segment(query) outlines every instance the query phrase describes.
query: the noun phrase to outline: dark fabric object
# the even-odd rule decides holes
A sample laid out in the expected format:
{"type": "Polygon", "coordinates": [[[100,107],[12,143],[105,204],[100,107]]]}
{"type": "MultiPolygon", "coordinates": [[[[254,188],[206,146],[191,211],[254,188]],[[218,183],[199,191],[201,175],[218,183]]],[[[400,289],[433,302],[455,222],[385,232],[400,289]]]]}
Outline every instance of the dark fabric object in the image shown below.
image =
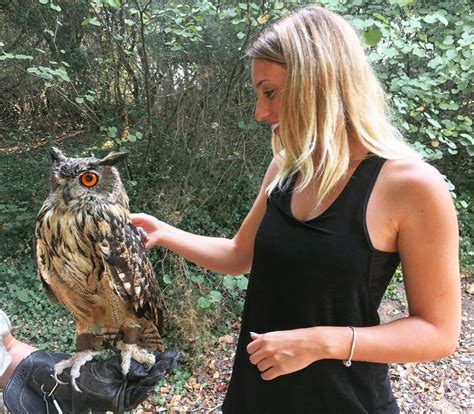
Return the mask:
{"type": "Polygon", "coordinates": [[[256,235],[253,260],[232,376],[223,408],[225,414],[304,413],[398,413],[399,409],[392,394],[386,364],[354,362],[349,369],[338,360],[320,360],[300,371],[268,381],[262,380],[258,369],[250,363],[246,348],[251,340],[249,332],[264,333],[273,331],[320,326],[345,326],[364,327],[378,325],[380,321],[377,311],[384,293],[400,260],[398,253],[383,252],[374,248],[369,238],[366,223],[366,211],[368,200],[384,160],[375,156],[371,156],[360,163],[342,192],[330,207],[316,218],[305,221],[297,220],[291,212],[290,201],[294,178],[290,182],[287,190],[274,192],[269,198],[266,211],[256,235]]]}
{"type": "MultiPolygon", "coordinates": [[[[53,394],[64,414],[69,413],[86,413],[91,412],[97,414],[111,411],[118,413],[135,408],[139,403],[143,402],[159,380],[169,373],[175,367],[179,354],[175,351],[168,351],[156,354],[156,364],[148,370],[142,365],[132,359],[129,373],[125,379],[121,371],[121,359],[118,355],[101,362],[93,361],[87,362],[81,369],[77,383],[82,392],[78,393],[70,385],[69,369],[59,376],[60,380],[69,384],[65,385],[59,384],[53,394]]],[[[52,375],[54,371],[54,365],[70,356],[66,354],[51,353],[44,351],[36,351],[23,360],[14,371],[4,390],[4,397],[5,405],[12,414],[32,414],[57,413],[51,398],[48,398],[48,409],[43,398],[43,390],[49,394],[55,386],[56,382],[52,375]]]]}

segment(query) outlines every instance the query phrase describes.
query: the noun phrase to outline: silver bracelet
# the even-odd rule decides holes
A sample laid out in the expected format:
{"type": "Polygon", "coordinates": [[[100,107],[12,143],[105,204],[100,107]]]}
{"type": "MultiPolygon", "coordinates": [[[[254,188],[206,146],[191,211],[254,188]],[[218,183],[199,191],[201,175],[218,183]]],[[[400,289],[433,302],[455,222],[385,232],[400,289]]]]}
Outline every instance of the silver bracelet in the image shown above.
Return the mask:
{"type": "Polygon", "coordinates": [[[352,342],[351,347],[350,354],[348,359],[342,361],[343,363],[346,367],[350,367],[352,363],[352,359],[355,347],[357,337],[357,333],[354,327],[351,326],[349,327],[352,331],[352,342]]]}

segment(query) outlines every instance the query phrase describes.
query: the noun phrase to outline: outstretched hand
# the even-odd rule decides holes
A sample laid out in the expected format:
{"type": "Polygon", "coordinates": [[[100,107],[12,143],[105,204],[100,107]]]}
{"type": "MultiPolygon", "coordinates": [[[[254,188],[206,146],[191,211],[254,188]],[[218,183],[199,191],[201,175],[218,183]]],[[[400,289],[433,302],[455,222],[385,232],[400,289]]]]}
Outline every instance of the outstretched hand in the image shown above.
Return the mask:
{"type": "Polygon", "coordinates": [[[4,391],[4,399],[7,407],[12,414],[23,414],[57,412],[56,403],[64,413],[77,412],[85,412],[104,413],[109,410],[120,414],[125,410],[131,410],[145,400],[159,380],[172,371],[179,357],[179,353],[175,351],[167,351],[160,353],[156,353],[156,362],[152,367],[148,368],[132,360],[130,370],[125,379],[122,373],[120,356],[115,356],[104,361],[89,361],[81,369],[81,374],[77,381],[81,393],[76,392],[71,386],[68,369],[58,377],[67,385],[57,384],[52,375],[55,364],[69,357],[69,355],[38,351],[33,353],[21,362],[12,375],[4,391]]]}
{"type": "Polygon", "coordinates": [[[155,246],[160,244],[161,233],[165,225],[166,224],[152,216],[147,214],[141,213],[137,213],[135,214],[131,214],[131,219],[133,224],[137,227],[141,234],[146,248],[150,249],[155,246]]]}

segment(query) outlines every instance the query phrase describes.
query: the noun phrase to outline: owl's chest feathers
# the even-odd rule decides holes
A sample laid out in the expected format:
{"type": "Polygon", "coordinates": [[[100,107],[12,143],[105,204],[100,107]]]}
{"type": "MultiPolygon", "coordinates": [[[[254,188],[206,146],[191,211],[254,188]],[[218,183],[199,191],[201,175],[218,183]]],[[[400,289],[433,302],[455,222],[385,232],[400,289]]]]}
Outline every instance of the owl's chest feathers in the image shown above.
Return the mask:
{"type": "Polygon", "coordinates": [[[102,256],[107,253],[108,247],[106,237],[112,232],[107,221],[107,216],[101,209],[92,213],[86,210],[76,211],[61,211],[53,207],[44,217],[41,228],[41,237],[49,247],[50,258],[53,266],[56,270],[58,275],[69,288],[87,294],[97,294],[101,287],[101,279],[107,275],[102,256]]]}

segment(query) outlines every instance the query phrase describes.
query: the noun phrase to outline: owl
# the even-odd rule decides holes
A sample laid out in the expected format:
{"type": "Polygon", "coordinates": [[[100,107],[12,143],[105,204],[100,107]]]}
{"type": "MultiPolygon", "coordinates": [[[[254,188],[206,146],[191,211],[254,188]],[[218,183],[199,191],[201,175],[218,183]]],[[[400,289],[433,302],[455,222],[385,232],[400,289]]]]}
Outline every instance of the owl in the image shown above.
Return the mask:
{"type": "Polygon", "coordinates": [[[71,380],[76,390],[80,391],[76,383],[81,367],[99,351],[110,347],[120,350],[122,359],[122,370],[125,376],[129,369],[131,357],[138,362],[150,365],[154,363],[153,351],[162,351],[161,331],[163,326],[162,301],[157,281],[139,230],[131,223],[128,198],[117,170],[114,165],[126,157],[127,153],[111,153],[104,158],[67,158],[59,149],[51,148],[50,153],[53,162],[50,178],[50,193],[36,218],[34,238],[35,252],[38,273],[50,302],[63,304],[74,318],[76,331],[76,353],[69,359],[55,366],[55,378],[66,368],[71,368],[71,380]]]}

